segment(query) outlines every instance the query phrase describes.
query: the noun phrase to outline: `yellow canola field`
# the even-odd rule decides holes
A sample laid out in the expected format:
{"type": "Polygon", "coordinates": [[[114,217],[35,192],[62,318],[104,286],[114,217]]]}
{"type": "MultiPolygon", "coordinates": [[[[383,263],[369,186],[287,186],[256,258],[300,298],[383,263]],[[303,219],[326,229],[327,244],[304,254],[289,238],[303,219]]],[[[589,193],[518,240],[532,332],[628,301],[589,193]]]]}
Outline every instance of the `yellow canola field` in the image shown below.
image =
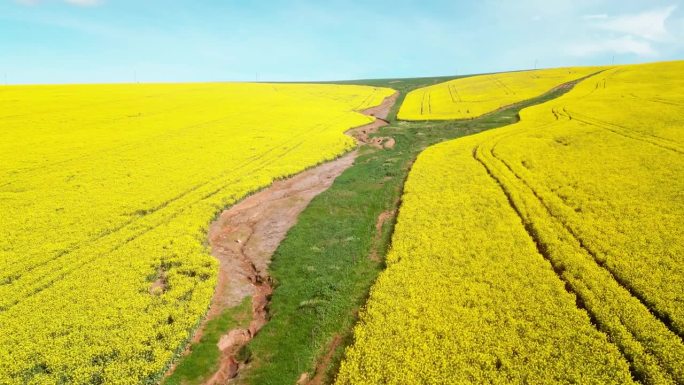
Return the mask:
{"type": "Polygon", "coordinates": [[[535,383],[625,384],[636,380],[643,384],[683,384],[684,376],[684,198],[684,61],[616,67],[583,81],[560,98],[523,110],[517,124],[437,145],[421,154],[410,173],[386,269],[374,286],[355,332],[355,342],[347,351],[336,384],[469,383],[519,384],[535,383]]]}
{"type": "Polygon", "coordinates": [[[457,79],[418,89],[409,92],[401,106],[397,117],[402,120],[438,120],[471,119],[510,105],[539,96],[562,84],[586,77],[603,69],[599,67],[572,67],[480,75],[457,79]]]}
{"type": "Polygon", "coordinates": [[[217,264],[204,245],[207,225],[221,209],[271,182],[337,156],[354,147],[356,142],[342,133],[350,128],[369,123],[373,119],[355,111],[379,104],[393,90],[359,86],[207,83],[201,84],[26,86],[0,87],[0,357],[0,384],[138,384],[155,382],[207,310],[216,281],[217,264]],[[166,288],[151,289],[159,278],[166,282],[166,288]]]}

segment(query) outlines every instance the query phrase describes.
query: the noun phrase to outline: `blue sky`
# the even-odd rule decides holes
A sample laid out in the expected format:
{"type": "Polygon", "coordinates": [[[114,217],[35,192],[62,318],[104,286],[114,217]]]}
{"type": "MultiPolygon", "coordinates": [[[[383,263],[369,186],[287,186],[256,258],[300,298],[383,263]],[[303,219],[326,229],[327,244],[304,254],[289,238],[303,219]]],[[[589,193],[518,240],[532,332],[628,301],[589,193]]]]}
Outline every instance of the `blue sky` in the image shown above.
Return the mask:
{"type": "Polygon", "coordinates": [[[684,58],[684,9],[679,0],[516,0],[435,1],[391,0],[378,1],[188,0],[0,0],[0,80],[13,84],[41,83],[146,82],[253,80],[298,81],[448,75],[532,68],[537,61],[539,67],[592,64],[627,63],[684,58]]]}

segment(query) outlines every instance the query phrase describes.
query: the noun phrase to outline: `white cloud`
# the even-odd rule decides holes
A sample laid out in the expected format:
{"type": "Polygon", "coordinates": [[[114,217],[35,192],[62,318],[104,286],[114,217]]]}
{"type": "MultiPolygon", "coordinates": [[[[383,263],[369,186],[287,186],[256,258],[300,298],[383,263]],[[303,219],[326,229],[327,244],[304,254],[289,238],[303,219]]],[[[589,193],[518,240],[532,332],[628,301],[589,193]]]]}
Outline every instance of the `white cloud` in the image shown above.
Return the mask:
{"type": "Polygon", "coordinates": [[[635,39],[631,35],[618,38],[613,38],[589,42],[572,44],[568,48],[568,53],[573,56],[583,57],[603,53],[626,54],[634,54],[638,56],[647,57],[657,56],[658,53],[649,42],[635,39]]]}
{"type": "Polygon", "coordinates": [[[667,39],[669,35],[665,25],[666,20],[670,17],[677,7],[675,5],[664,8],[651,10],[635,14],[610,17],[606,17],[601,21],[596,23],[595,27],[603,30],[621,33],[653,41],[662,41],[667,39]]]}
{"type": "Polygon", "coordinates": [[[584,57],[600,54],[628,54],[646,58],[659,56],[659,50],[667,47],[666,43],[676,41],[671,32],[677,33],[677,31],[668,31],[666,23],[676,9],[676,4],[668,7],[653,9],[631,14],[614,15],[602,14],[589,14],[582,16],[590,35],[583,40],[566,46],[567,53],[573,56],[584,57]]]}

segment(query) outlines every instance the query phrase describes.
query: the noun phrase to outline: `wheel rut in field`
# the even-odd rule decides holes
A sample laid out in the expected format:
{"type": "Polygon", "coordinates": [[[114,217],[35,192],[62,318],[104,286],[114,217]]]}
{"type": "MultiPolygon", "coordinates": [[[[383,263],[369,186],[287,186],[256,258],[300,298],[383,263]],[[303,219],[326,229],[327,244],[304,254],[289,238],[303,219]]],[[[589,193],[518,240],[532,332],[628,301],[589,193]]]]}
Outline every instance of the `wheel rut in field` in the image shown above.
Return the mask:
{"type": "MultiPolygon", "coordinates": [[[[207,321],[218,317],[227,309],[238,306],[247,296],[252,297],[251,322],[247,328],[239,328],[225,331],[216,345],[220,352],[219,367],[215,372],[207,375],[204,385],[224,384],[236,377],[245,364],[237,358],[239,352],[261,329],[268,321],[268,305],[274,287],[267,270],[272,256],[290,228],[295,224],[300,213],[306,208],[313,198],[329,188],[337,177],[354,163],[359,150],[354,150],[346,155],[302,172],[290,178],[274,182],[271,186],[252,195],[223,211],[209,227],[208,240],[212,255],[219,260],[218,283],[207,315],[193,337],[192,342],[198,342],[201,338],[207,321]]],[[[355,137],[359,143],[381,148],[389,148],[388,142],[393,142],[393,138],[371,138],[371,134],[387,124],[386,118],[397,99],[398,92],[384,100],[381,105],[361,111],[365,115],[377,117],[372,123],[349,130],[345,134],[355,137]]],[[[173,367],[167,374],[173,372],[173,367]]]]}
{"type": "Polygon", "coordinates": [[[204,384],[222,384],[236,376],[242,364],[236,359],[236,355],[268,321],[268,305],[273,286],[267,271],[271,257],[289,229],[295,224],[298,216],[315,196],[327,189],[340,174],[352,164],[356,156],[355,151],[336,160],[311,169],[286,180],[276,182],[268,188],[251,196],[222,213],[218,219],[211,226],[209,233],[209,241],[213,254],[220,262],[218,283],[208,317],[218,316],[224,310],[238,305],[245,297],[252,296],[252,320],[248,328],[228,330],[221,338],[218,344],[221,355],[219,370],[204,384]]]}
{"type": "Polygon", "coordinates": [[[590,247],[586,239],[580,235],[578,231],[567,223],[563,218],[555,214],[547,199],[546,199],[525,179],[518,174],[505,159],[500,157],[495,154],[494,148],[491,148],[489,152],[492,159],[496,159],[508,172],[512,176],[528,189],[545,210],[548,216],[556,220],[577,243],[582,250],[602,269],[621,287],[633,297],[639,301],[649,312],[682,341],[684,341],[684,334],[681,329],[676,326],[670,314],[666,313],[657,307],[655,303],[648,299],[646,295],[631,284],[627,278],[620,274],[620,271],[609,265],[606,259],[600,257],[598,252],[594,247],[590,247]]]}
{"type": "MultiPolygon", "coordinates": [[[[601,317],[601,310],[589,304],[595,301],[596,292],[600,292],[601,288],[592,287],[583,281],[583,277],[565,273],[567,267],[553,255],[535,223],[524,213],[525,205],[521,205],[514,197],[515,193],[510,190],[510,183],[495,174],[491,165],[481,156],[485,152],[479,145],[474,148],[472,153],[473,159],[483,167],[489,176],[499,187],[506,197],[511,208],[515,211],[528,235],[534,243],[539,254],[548,262],[558,278],[563,282],[566,291],[575,297],[576,306],[588,315],[592,325],[615,345],[629,365],[629,369],[634,379],[641,383],[677,383],[681,380],[672,364],[672,359],[661,352],[648,350],[650,337],[634,329],[634,324],[620,318],[618,325],[607,323],[605,317],[601,317]],[[633,348],[635,344],[648,352],[646,356],[641,355],[633,348]]],[[[631,291],[620,282],[607,268],[597,261],[595,255],[583,244],[582,240],[575,237],[572,231],[559,218],[555,217],[540,197],[524,180],[519,180],[529,191],[549,217],[558,222],[563,229],[576,241],[579,248],[596,264],[596,268],[602,270],[607,276],[612,278],[611,282],[617,287],[632,296],[646,313],[653,317],[653,326],[660,322],[659,326],[670,332],[675,339],[680,336],[673,330],[631,291]]],[[[491,154],[493,159],[500,160],[491,154]]],[[[518,177],[512,173],[513,179],[518,177]]],[[[511,173],[511,168],[505,168],[511,173]]],[[[503,162],[504,167],[509,167],[503,162]]]]}
{"type": "Polygon", "coordinates": [[[396,93],[385,99],[382,104],[362,111],[363,114],[377,118],[374,122],[360,127],[351,129],[345,133],[357,139],[358,142],[380,149],[386,149],[393,148],[395,144],[395,139],[390,137],[372,137],[373,134],[377,132],[378,129],[389,124],[387,118],[391,109],[396,102],[396,101],[400,93],[396,93]]]}
{"type": "MultiPolygon", "coordinates": [[[[553,260],[549,254],[546,246],[534,226],[525,216],[520,210],[511,193],[506,187],[505,183],[493,173],[489,165],[477,155],[480,148],[479,145],[473,148],[472,153],[473,160],[482,166],[490,179],[497,185],[505,196],[511,209],[515,212],[527,234],[534,243],[538,253],[547,261],[559,280],[563,283],[564,289],[575,298],[575,304],[577,308],[586,313],[595,329],[609,338],[609,333],[601,329],[601,322],[586,304],[583,296],[576,290],[572,283],[564,275],[564,271],[553,260]]],[[[618,346],[619,351],[629,364],[629,369],[633,378],[643,379],[645,377],[635,369],[633,361],[631,357],[625,353],[622,347],[618,346]]]]}
{"type": "MultiPolygon", "coordinates": [[[[551,95],[560,91],[564,93],[568,92],[576,85],[585,80],[601,73],[606,70],[601,70],[594,73],[588,75],[556,86],[547,91],[535,98],[542,98],[551,95]]],[[[474,119],[490,116],[504,110],[517,108],[522,106],[526,106],[529,102],[529,99],[500,107],[494,110],[481,115],[474,119]]],[[[555,100],[557,97],[554,97],[555,100]]]]}

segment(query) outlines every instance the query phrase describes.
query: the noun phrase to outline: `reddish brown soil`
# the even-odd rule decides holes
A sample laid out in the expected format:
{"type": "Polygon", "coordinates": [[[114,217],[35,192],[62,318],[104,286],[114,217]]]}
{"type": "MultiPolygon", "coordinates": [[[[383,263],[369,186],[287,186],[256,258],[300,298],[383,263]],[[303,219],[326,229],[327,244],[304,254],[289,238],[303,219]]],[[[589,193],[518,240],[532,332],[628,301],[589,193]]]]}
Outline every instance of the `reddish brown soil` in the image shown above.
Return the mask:
{"type": "MultiPolygon", "coordinates": [[[[248,328],[228,330],[219,341],[218,348],[221,352],[219,368],[204,384],[209,385],[224,384],[237,375],[243,364],[236,359],[236,355],[268,321],[268,304],[273,287],[267,271],[272,255],[291,227],[296,223],[298,216],[315,196],[326,190],[341,173],[353,164],[358,151],[353,151],[345,156],[305,171],[288,179],[275,182],[269,187],[251,196],[222,212],[217,220],[210,225],[208,239],[212,253],[219,261],[218,281],[209,312],[193,337],[193,342],[199,341],[207,321],[220,315],[224,310],[237,306],[248,296],[252,296],[252,319],[248,328]]],[[[373,123],[350,130],[346,133],[356,138],[360,143],[382,148],[388,148],[394,145],[394,138],[370,138],[369,135],[388,123],[384,121],[395,102],[398,94],[388,97],[381,105],[360,112],[378,118],[373,123]]],[[[155,290],[160,290],[161,282],[154,285],[155,290]]],[[[167,374],[172,373],[173,367],[167,374]]]]}
{"type": "Polygon", "coordinates": [[[360,112],[366,115],[375,117],[387,122],[387,118],[399,95],[399,93],[397,92],[392,95],[388,97],[380,104],[378,106],[372,107],[360,112]]]}
{"type": "Polygon", "coordinates": [[[221,339],[218,346],[221,351],[220,369],[204,384],[222,384],[237,374],[241,364],[235,359],[236,353],[260,330],[267,321],[267,305],[273,289],[267,271],[271,256],[288,231],[296,222],[298,216],[315,196],[327,189],[344,170],[353,164],[357,152],[353,152],[345,156],[303,172],[291,178],[273,183],[270,187],[247,198],[224,212],[220,216],[211,226],[209,232],[209,240],[213,255],[219,259],[220,264],[218,284],[207,318],[218,316],[225,309],[236,306],[248,296],[252,297],[252,321],[247,329],[237,329],[228,331],[221,339]]]}
{"type": "Polygon", "coordinates": [[[394,210],[389,210],[381,213],[378,217],[376,223],[376,231],[373,242],[373,249],[369,257],[375,261],[380,261],[380,256],[378,255],[378,251],[376,247],[380,242],[382,235],[382,229],[385,223],[395,217],[396,211],[394,210]]]}
{"type": "Polygon", "coordinates": [[[376,117],[377,118],[373,123],[347,131],[347,134],[353,136],[360,142],[380,149],[387,148],[393,148],[395,144],[395,140],[390,137],[375,137],[371,138],[370,135],[376,133],[378,129],[389,124],[386,119],[391,109],[399,95],[398,92],[383,100],[383,103],[378,106],[367,109],[361,112],[367,115],[376,117]]]}
{"type": "Polygon", "coordinates": [[[376,237],[377,237],[381,236],[382,230],[382,228],[386,221],[394,216],[395,212],[394,210],[388,210],[390,211],[385,211],[380,214],[376,222],[376,237]]]}

